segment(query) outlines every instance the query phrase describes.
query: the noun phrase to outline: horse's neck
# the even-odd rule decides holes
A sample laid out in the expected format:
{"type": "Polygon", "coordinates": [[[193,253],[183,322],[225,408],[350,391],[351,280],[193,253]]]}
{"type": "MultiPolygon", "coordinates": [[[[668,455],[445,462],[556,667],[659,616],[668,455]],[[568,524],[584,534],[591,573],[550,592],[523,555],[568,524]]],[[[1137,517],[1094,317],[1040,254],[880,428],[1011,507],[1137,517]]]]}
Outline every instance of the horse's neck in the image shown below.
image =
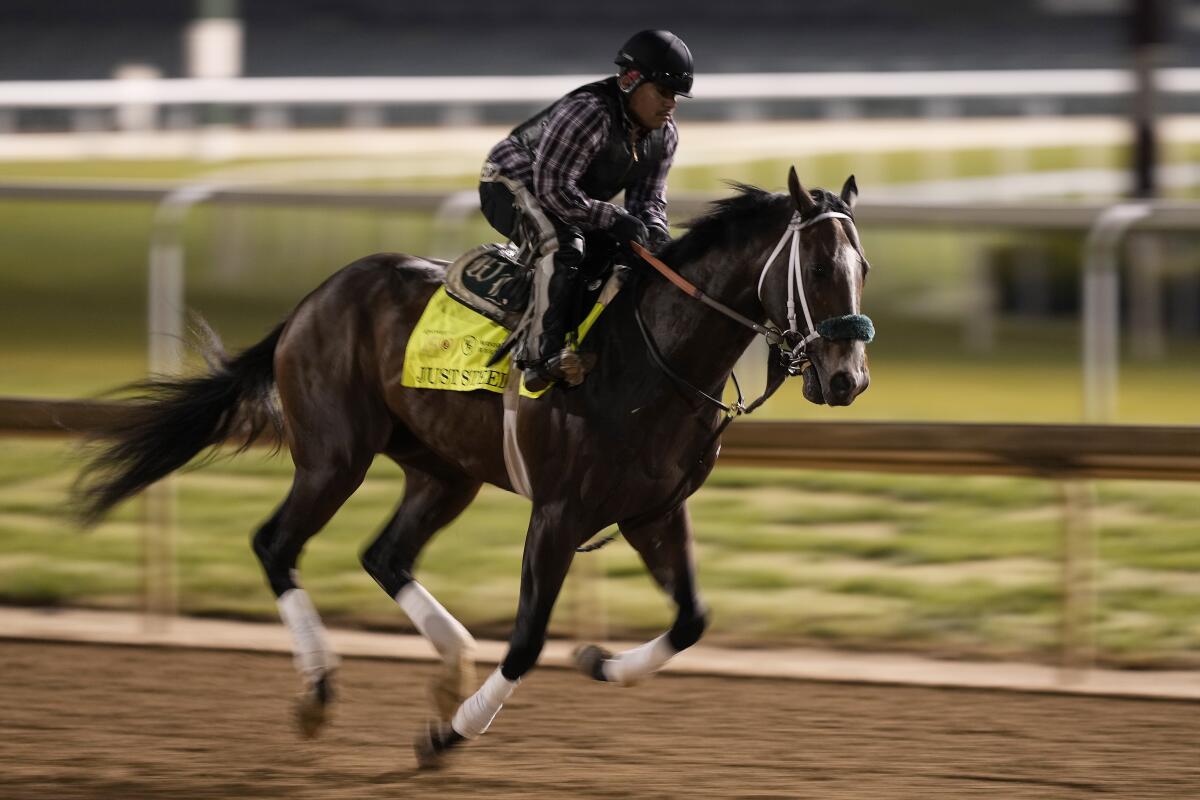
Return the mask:
{"type": "MultiPolygon", "coordinates": [[[[697,387],[707,391],[718,390],[754,337],[754,332],[686,294],[663,279],[646,287],[642,308],[650,334],[673,369],[697,387]]],[[[689,264],[671,264],[707,295],[750,319],[760,321],[763,315],[757,297],[757,270],[753,265],[763,247],[756,243],[749,243],[744,247],[714,249],[689,264]]]]}

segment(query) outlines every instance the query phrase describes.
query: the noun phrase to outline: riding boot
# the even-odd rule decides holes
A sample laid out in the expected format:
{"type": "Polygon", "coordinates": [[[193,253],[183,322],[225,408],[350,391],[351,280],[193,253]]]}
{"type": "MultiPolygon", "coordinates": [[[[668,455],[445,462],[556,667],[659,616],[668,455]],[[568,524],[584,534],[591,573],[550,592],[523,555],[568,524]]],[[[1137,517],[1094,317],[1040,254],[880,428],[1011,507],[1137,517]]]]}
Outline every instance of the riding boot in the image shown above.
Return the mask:
{"type": "Polygon", "coordinates": [[[572,267],[557,268],[549,278],[547,288],[546,307],[541,316],[540,335],[529,337],[537,340],[528,342],[524,359],[524,382],[527,390],[537,392],[549,387],[553,382],[561,381],[571,386],[580,385],[586,374],[586,368],[578,353],[566,345],[566,333],[571,322],[570,309],[576,298],[578,283],[578,270],[572,267]]]}

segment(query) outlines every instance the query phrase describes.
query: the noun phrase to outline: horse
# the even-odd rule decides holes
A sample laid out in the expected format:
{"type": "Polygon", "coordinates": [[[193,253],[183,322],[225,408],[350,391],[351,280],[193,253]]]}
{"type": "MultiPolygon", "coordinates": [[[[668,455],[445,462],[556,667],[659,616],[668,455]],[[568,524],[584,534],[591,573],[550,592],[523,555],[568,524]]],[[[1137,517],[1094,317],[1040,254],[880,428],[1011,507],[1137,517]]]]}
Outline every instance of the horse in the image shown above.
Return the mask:
{"type": "MultiPolygon", "coordinates": [[[[614,523],[677,609],[671,629],[641,646],[614,655],[594,646],[577,650],[577,666],[594,679],[626,685],[645,679],[700,639],[709,618],[697,585],[687,498],[702,485],[716,462],[723,428],[737,411],[718,400],[736,362],[758,333],[768,336],[803,374],[805,399],[817,404],[848,406],[870,383],[865,347],[873,332],[845,332],[871,323],[859,310],[868,265],[852,219],[858,188],[852,175],[838,193],[804,189],[792,167],[784,194],[741,184],[656,255],[676,268],[675,283],[698,290],[685,293],[646,268],[613,300],[581,346],[595,351],[595,365],[585,383],[534,399],[481,391],[450,392],[404,387],[400,379],[407,341],[432,294],[442,284],[446,263],[411,255],[384,252],[359,259],[331,275],[260,342],[192,377],[158,377],[142,383],[139,401],[102,433],[101,449],[81,470],[74,494],[85,524],[95,523],[116,504],[184,465],[205,449],[230,441],[246,447],[263,433],[288,449],[296,469],[288,496],[253,535],[252,546],[292,637],[294,662],[303,682],[296,713],[302,734],[314,737],[328,718],[338,661],[316,610],[299,582],[297,562],[303,548],[359,486],[377,453],[395,460],[405,473],[403,496],[390,520],[361,554],[361,565],[435,647],[443,663],[433,686],[434,717],[415,738],[419,764],[436,767],[450,750],[484,733],[504,703],[537,661],[544,644],[548,620],[577,548],[614,523]],[[506,656],[476,690],[471,634],[413,576],[423,547],[470,504],[483,483],[525,494],[532,505],[523,552],[518,606],[506,656]],[[789,268],[774,265],[790,238],[789,268]]],[[[788,373],[773,366],[765,399],[788,373]]]]}

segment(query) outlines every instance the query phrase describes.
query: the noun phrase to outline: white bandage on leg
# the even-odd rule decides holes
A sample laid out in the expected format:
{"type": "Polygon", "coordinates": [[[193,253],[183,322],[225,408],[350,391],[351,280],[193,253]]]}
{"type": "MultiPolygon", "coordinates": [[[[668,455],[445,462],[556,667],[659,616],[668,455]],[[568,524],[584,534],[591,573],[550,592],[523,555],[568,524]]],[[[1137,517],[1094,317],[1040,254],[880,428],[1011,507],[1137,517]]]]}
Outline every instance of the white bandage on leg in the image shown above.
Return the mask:
{"type": "Polygon", "coordinates": [[[329,645],[325,630],[315,608],[306,592],[298,587],[286,591],[278,598],[277,603],[281,619],[289,630],[293,640],[294,663],[297,670],[307,676],[318,676],[336,667],[339,660],[329,645]]]}
{"type": "Polygon", "coordinates": [[[505,678],[499,666],[488,678],[476,693],[463,702],[454,715],[451,724],[454,730],[462,736],[468,739],[476,738],[486,731],[504,703],[515,689],[519,681],[510,681],[505,678]]]}
{"type": "Polygon", "coordinates": [[[663,635],[640,646],[622,652],[603,662],[602,669],[607,680],[623,685],[632,685],[656,672],[676,654],[669,641],[667,634],[663,635]]]}
{"type": "Polygon", "coordinates": [[[460,655],[474,653],[475,641],[467,629],[444,608],[425,588],[415,581],[411,581],[396,594],[395,599],[421,634],[430,641],[443,659],[449,661],[460,655]]]}

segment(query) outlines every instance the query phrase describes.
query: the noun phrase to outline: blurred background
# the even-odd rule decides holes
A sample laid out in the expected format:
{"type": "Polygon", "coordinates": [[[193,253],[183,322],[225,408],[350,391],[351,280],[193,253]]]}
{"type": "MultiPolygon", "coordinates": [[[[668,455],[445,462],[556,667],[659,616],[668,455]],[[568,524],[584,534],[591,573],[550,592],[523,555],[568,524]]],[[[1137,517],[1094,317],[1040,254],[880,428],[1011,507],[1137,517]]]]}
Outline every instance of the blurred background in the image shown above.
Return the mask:
{"type": "MultiPolygon", "coordinates": [[[[1172,426],[1193,436],[1200,417],[1200,9],[1196,0],[845,1],[827,6],[781,2],[542,3],[453,0],[424,4],[363,0],[126,0],[120,3],[6,1],[0,15],[0,396],[28,399],[88,398],[152,372],[197,367],[183,340],[185,307],[201,312],[233,349],[255,342],[333,270],[369,252],[392,250],[450,258],[493,235],[477,210],[476,176],[485,154],[512,127],[574,86],[609,74],[617,47],[638,28],[668,28],[687,41],[696,59],[695,97],[678,108],[681,143],[670,181],[671,221],[679,226],[738,180],[781,191],[791,164],[807,185],[837,188],[853,172],[860,188],[859,228],[873,266],[863,307],[876,322],[871,389],[846,410],[811,406],[789,385],[759,415],[773,419],[837,423],[1101,424],[1124,433],[1125,477],[1160,477],[1127,425],[1172,426]]],[[[1200,536],[1196,485],[1182,480],[1068,480],[1013,459],[1007,469],[875,471],[722,466],[694,500],[701,582],[714,615],[713,642],[789,644],[1131,666],[1200,665],[1200,536]]],[[[247,545],[250,534],[288,490],[289,460],[255,452],[182,474],[150,504],[131,503],[95,532],[79,533],[63,506],[79,457],[74,440],[40,437],[9,424],[0,457],[0,602],[274,619],[274,604],[247,545]]],[[[505,637],[513,615],[527,504],[496,490],[488,492],[432,545],[420,578],[477,634],[505,637]]],[[[307,552],[305,586],[332,624],[402,630],[409,623],[357,565],[357,554],[389,514],[403,486],[399,470],[384,462],[307,552]]],[[[556,634],[637,637],[668,626],[671,612],[630,549],[619,543],[579,561],[553,625],[556,634]]],[[[742,371],[752,388],[762,382],[762,353],[751,352],[742,371]]]]}

